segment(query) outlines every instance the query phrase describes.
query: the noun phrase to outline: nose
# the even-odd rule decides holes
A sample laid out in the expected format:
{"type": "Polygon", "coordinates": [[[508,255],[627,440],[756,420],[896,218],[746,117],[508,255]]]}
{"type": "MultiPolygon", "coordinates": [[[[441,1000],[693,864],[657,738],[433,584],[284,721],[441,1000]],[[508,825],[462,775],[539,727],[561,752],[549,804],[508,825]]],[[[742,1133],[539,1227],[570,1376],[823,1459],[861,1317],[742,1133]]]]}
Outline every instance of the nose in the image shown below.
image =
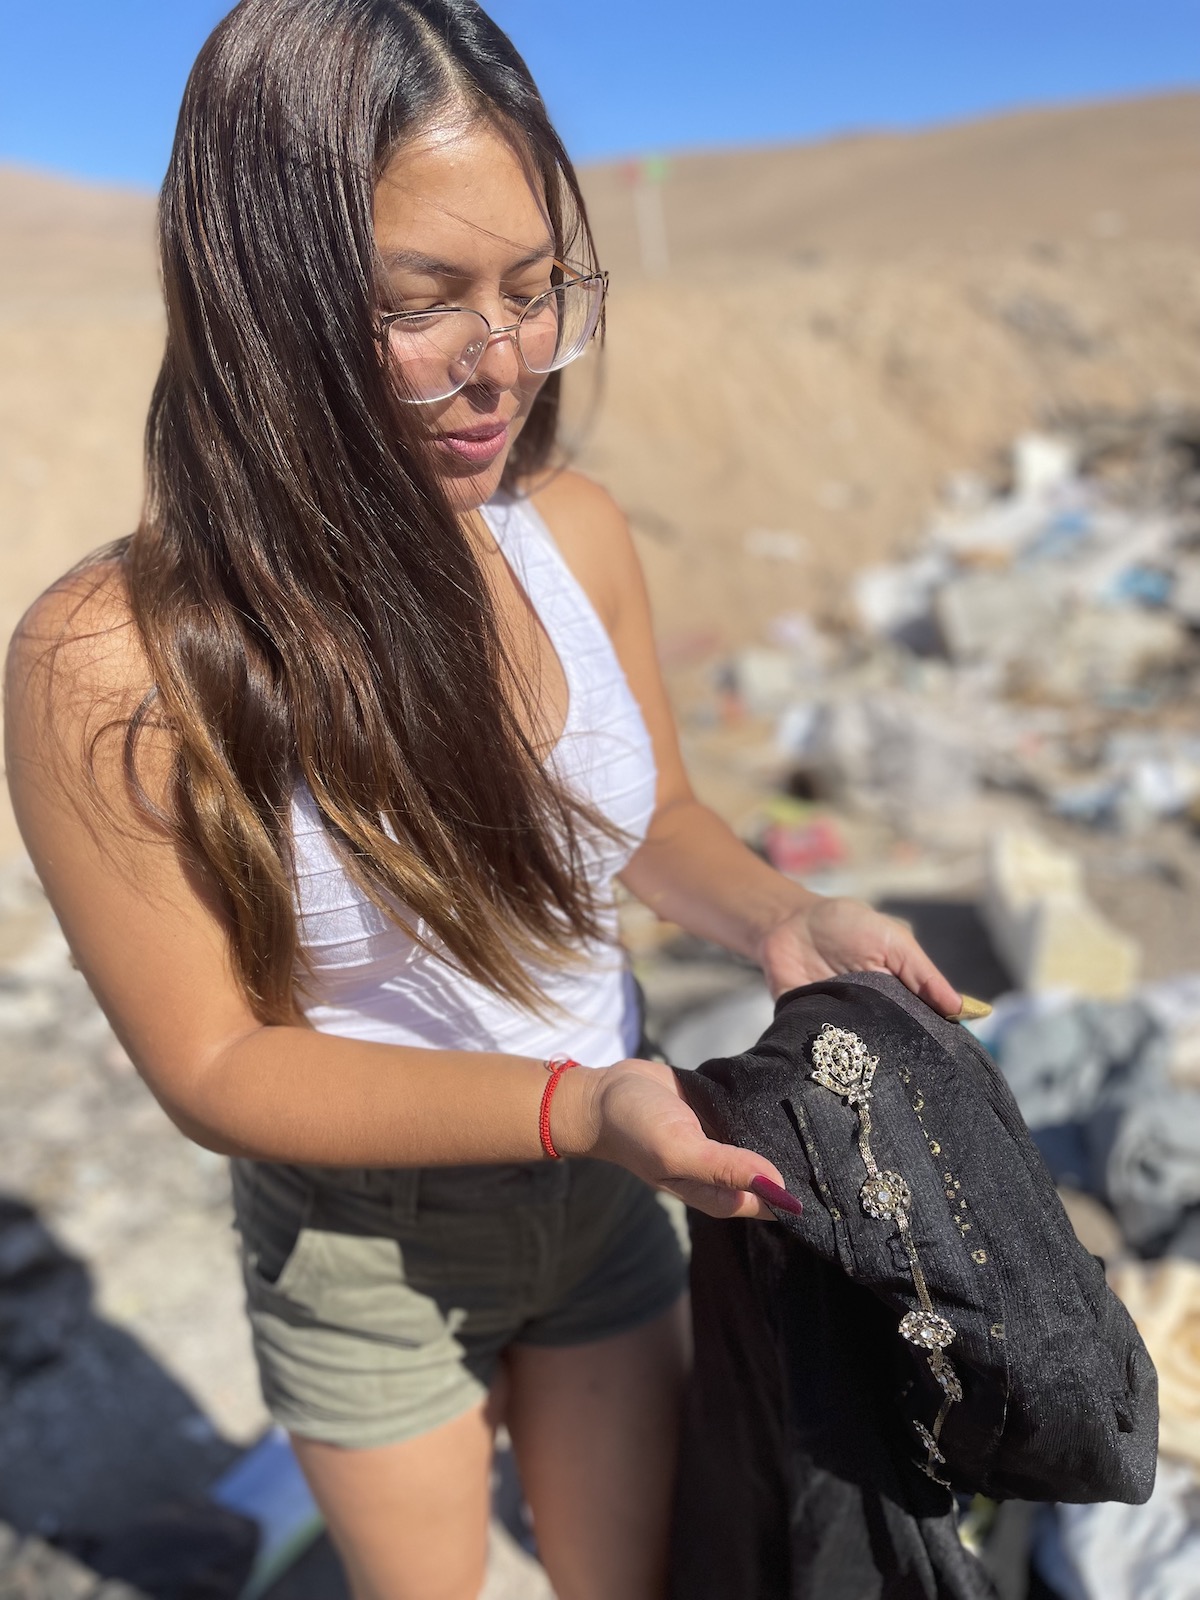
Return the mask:
{"type": "Polygon", "coordinates": [[[472,382],[485,384],[501,390],[509,390],[515,387],[519,380],[521,368],[517,352],[515,331],[494,333],[489,339],[479,363],[472,377],[472,382]]]}

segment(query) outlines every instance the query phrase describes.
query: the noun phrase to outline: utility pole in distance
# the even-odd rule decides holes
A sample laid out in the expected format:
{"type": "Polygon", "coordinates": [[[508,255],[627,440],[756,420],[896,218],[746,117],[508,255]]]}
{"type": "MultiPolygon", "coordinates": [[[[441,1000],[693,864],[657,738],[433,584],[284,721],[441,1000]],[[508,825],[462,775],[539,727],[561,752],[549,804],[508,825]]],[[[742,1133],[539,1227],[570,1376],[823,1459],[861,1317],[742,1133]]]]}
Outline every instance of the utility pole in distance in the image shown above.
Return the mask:
{"type": "Polygon", "coordinates": [[[670,165],[664,157],[651,156],[624,163],[623,173],[631,188],[643,271],[650,277],[665,276],[669,270],[669,254],[663,192],[670,165]]]}

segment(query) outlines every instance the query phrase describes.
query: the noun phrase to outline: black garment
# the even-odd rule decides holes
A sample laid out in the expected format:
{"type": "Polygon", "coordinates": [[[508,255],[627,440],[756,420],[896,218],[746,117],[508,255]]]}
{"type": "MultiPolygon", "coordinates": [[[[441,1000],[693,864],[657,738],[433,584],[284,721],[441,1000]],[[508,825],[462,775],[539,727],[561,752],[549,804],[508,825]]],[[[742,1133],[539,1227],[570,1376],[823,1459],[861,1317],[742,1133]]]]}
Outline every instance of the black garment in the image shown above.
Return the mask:
{"type": "Polygon", "coordinates": [[[685,1094],[712,1136],[762,1152],[805,1203],[805,1215],[769,1224],[692,1219],[696,1362],[686,1411],[673,1556],[673,1594],[679,1600],[974,1600],[992,1592],[985,1575],[958,1542],[950,1486],[999,1498],[1144,1501],[1152,1489],[1156,1451],[1156,1382],[1150,1361],[1127,1313],[1105,1285],[1102,1267],[1080,1247],[1010,1094],[985,1052],[965,1030],[938,1017],[889,976],[862,974],[797,990],[780,1000],[773,1024],[750,1052],[679,1076],[685,1094]],[[825,1063],[849,1033],[862,1042],[856,1061],[878,1060],[869,1081],[867,1155],[863,1148],[864,1105],[814,1079],[814,1045],[825,1063]],[[914,1278],[913,1253],[929,1289],[925,1303],[914,1278]]]}

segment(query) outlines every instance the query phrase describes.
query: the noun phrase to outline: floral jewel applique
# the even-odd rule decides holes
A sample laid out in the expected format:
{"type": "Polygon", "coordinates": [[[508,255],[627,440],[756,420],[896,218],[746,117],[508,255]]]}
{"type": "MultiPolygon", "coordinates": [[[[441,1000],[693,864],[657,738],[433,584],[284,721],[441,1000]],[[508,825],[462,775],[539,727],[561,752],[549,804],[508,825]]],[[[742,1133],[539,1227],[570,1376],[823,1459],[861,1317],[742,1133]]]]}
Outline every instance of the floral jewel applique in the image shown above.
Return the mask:
{"type": "Polygon", "coordinates": [[[812,1079],[856,1109],[858,1116],[857,1143],[866,1174],[858,1196],[864,1214],[877,1220],[894,1222],[905,1250],[920,1308],[904,1314],[897,1329],[904,1340],[925,1351],[928,1364],[942,1392],[942,1402],[931,1430],[918,1420],[912,1424],[927,1453],[921,1468],[939,1483],[947,1484],[934,1468],[946,1462],[938,1441],[950,1407],[963,1399],[962,1385],[944,1352],[957,1336],[954,1326],[934,1309],[911,1229],[912,1197],[910,1186],[901,1174],[879,1167],[870,1144],[872,1085],[880,1063],[857,1034],[826,1023],[812,1044],[812,1079]]]}

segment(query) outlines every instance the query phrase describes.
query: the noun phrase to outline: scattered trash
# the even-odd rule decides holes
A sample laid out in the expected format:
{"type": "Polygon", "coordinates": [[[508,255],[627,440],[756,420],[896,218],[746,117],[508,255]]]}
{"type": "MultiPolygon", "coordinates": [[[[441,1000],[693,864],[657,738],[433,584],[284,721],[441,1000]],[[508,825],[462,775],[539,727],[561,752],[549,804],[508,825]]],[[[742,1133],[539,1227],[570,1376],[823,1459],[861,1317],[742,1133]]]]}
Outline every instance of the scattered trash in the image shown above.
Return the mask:
{"type": "MultiPolygon", "coordinates": [[[[1200,1094],[1165,1086],[1120,1110],[1104,1163],[1104,1184],[1126,1238],[1137,1248],[1153,1248],[1176,1233],[1189,1213],[1200,1207],[1200,1094]]],[[[1103,1161],[1105,1154],[1102,1123],[1096,1156],[1103,1161]]],[[[1200,1320],[1200,1298],[1195,1311],[1200,1320]]]]}
{"type": "Polygon", "coordinates": [[[773,631],[780,643],[773,646],[746,647],[734,657],[729,670],[731,685],[745,710],[755,715],[771,715],[783,710],[813,685],[823,671],[827,658],[827,648],[822,636],[803,619],[790,616],[777,620],[773,631]]]}
{"type": "Polygon", "coordinates": [[[1110,1502],[1047,1508],[1040,1519],[1033,1560],[1038,1573],[1050,1592],[1064,1600],[1196,1600],[1196,1575],[1200,1567],[1200,1493],[1195,1472],[1186,1464],[1160,1461],[1154,1493],[1144,1505],[1133,1506],[1110,1502]]]}
{"type": "Polygon", "coordinates": [[[917,695],[896,691],[864,694],[831,701],[819,708],[804,725],[789,725],[791,751],[797,762],[814,775],[821,790],[843,802],[884,815],[903,833],[920,834],[931,819],[971,803],[977,794],[977,765],[972,732],[941,715],[937,707],[917,695]]]}
{"type": "Polygon", "coordinates": [[[764,847],[768,860],[779,870],[791,876],[799,877],[840,864],[846,857],[845,843],[835,822],[827,818],[819,818],[806,824],[773,823],[764,833],[764,847]]]}
{"type": "Polygon", "coordinates": [[[1058,598],[1039,577],[1018,571],[1000,572],[970,571],[946,584],[938,593],[935,606],[939,630],[951,659],[961,662],[992,660],[1007,665],[1030,656],[1057,627],[1062,613],[1058,598]]]}
{"type": "Polygon", "coordinates": [[[662,1043],[668,1060],[680,1070],[693,1070],[711,1058],[740,1053],[765,1030],[774,1016],[774,1001],[760,981],[705,1007],[695,1010],[666,1032],[662,1043]]]}
{"type": "MultiPolygon", "coordinates": [[[[1127,417],[1086,415],[1054,432],[1028,433],[1014,440],[1007,487],[996,493],[978,476],[950,480],[944,505],[906,560],[866,569],[853,580],[854,627],[835,637],[794,612],[775,620],[766,645],[741,650],[721,667],[715,725],[739,725],[746,715],[774,718],[773,752],[821,798],[831,799],[844,811],[879,817],[906,838],[942,837],[945,817],[956,812],[961,828],[989,789],[1028,794],[1055,815],[1085,826],[1138,835],[1166,818],[1190,819],[1200,831],[1200,741],[1184,719],[1200,688],[1200,415],[1181,410],[1127,417]]],[[[1048,919],[1071,924],[1061,937],[1107,945],[1092,914],[1077,907],[1048,919]]],[[[1133,978],[1111,974],[1093,992],[1113,993],[1133,978]]],[[[776,536],[757,531],[753,549],[765,555],[776,536]]]]}
{"type": "Polygon", "coordinates": [[[257,1548],[252,1570],[247,1574],[239,1600],[256,1600],[294,1563],[322,1531],[324,1523],[284,1431],[276,1426],[228,1471],[209,1493],[214,1504],[251,1520],[258,1530],[257,1548]]]}
{"type": "Polygon", "coordinates": [[[836,817],[815,813],[813,807],[803,802],[782,797],[773,801],[766,809],[767,820],[762,837],[762,850],[772,865],[789,876],[802,877],[840,864],[847,858],[848,848],[836,817]]]}
{"type": "Polygon", "coordinates": [[[1059,989],[1100,998],[1121,998],[1130,992],[1138,977],[1140,953],[1135,942],[1115,928],[1087,899],[1080,861],[1068,853],[1052,846],[1033,831],[1003,830],[992,839],[988,855],[986,887],[982,905],[984,919],[995,947],[1020,987],[1035,994],[1059,989]]]}

